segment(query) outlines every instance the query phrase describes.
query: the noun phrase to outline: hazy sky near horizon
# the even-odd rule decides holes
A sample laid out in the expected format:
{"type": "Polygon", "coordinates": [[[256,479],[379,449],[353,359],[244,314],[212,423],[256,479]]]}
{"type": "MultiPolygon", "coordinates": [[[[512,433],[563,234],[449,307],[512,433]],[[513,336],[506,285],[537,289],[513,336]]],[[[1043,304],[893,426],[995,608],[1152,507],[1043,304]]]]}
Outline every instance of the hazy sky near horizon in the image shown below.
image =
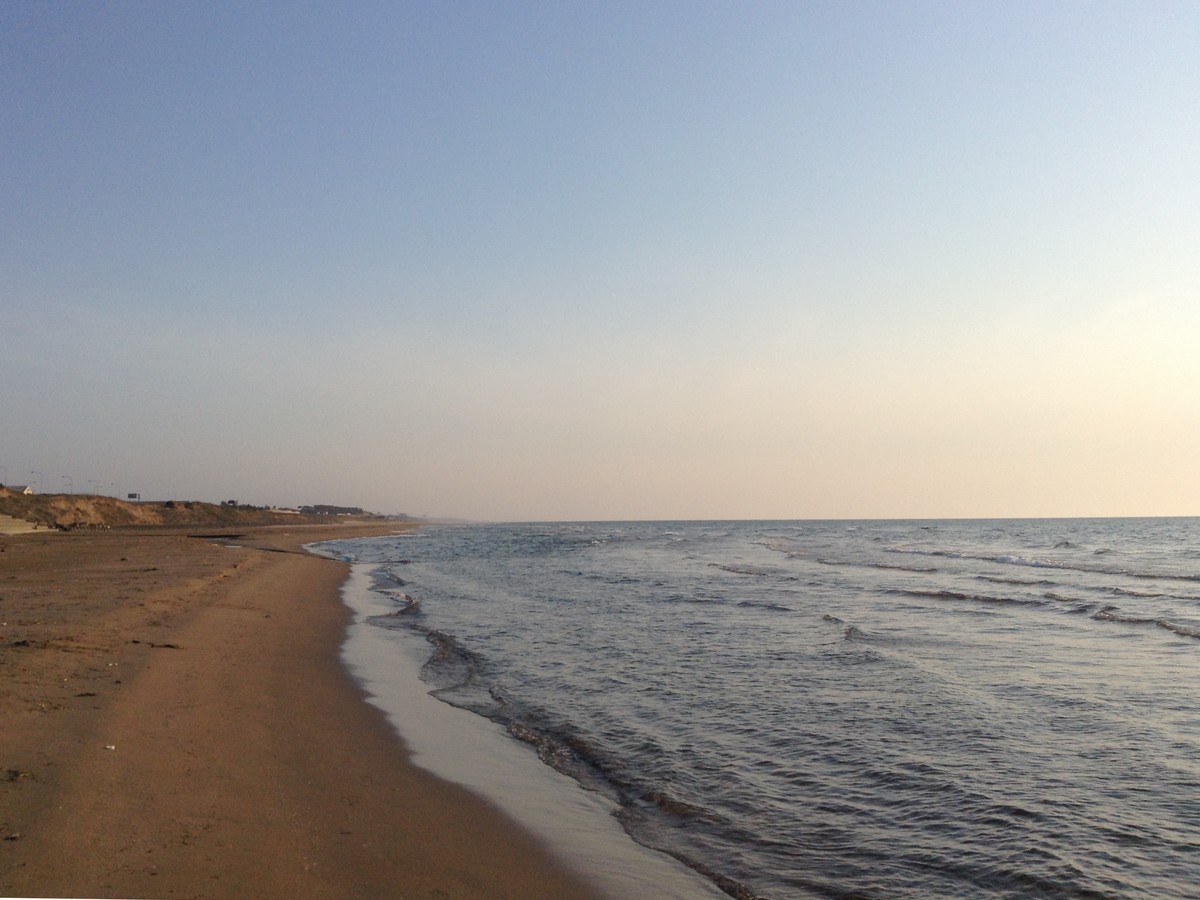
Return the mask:
{"type": "Polygon", "coordinates": [[[382,511],[497,519],[1200,515],[1200,5],[1190,2],[834,2],[90,3],[11,2],[0,10],[0,480],[165,498],[360,505],[382,511]]]}

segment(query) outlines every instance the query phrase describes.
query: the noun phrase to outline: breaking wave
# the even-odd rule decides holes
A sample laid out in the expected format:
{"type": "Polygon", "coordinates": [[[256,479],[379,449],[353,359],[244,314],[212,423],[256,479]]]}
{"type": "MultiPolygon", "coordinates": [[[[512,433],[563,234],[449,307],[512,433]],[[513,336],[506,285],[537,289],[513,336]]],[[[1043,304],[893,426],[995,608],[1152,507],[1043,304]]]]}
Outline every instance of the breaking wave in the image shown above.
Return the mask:
{"type": "Polygon", "coordinates": [[[1143,571],[1120,568],[1110,568],[1073,563],[1065,560],[1008,553],[996,554],[983,554],[959,551],[896,547],[885,547],[884,552],[987,562],[995,564],[1072,571],[1096,575],[1119,576],[1142,579],[1168,580],[1200,582],[1200,574],[1184,574],[1161,571],[1143,571]]]}
{"type": "Polygon", "coordinates": [[[1174,623],[1161,618],[1129,615],[1121,613],[1112,606],[1098,611],[1091,617],[1095,620],[1127,625],[1144,626],[1154,626],[1185,638],[1200,639],[1200,628],[1174,623]]]}

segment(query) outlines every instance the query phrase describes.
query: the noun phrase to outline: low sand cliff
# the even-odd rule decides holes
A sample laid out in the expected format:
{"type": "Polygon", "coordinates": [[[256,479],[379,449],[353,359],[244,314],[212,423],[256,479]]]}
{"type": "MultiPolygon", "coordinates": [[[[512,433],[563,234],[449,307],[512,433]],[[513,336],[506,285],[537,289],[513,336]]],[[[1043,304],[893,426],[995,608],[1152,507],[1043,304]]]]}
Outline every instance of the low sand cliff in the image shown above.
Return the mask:
{"type": "Polygon", "coordinates": [[[64,529],[158,526],[225,526],[244,527],[264,525],[307,524],[333,524],[342,520],[363,521],[384,521],[385,517],[367,514],[362,516],[308,516],[276,509],[250,506],[230,506],[194,501],[129,502],[102,495],[80,494],[21,494],[0,486],[0,516],[42,527],[64,529]]]}

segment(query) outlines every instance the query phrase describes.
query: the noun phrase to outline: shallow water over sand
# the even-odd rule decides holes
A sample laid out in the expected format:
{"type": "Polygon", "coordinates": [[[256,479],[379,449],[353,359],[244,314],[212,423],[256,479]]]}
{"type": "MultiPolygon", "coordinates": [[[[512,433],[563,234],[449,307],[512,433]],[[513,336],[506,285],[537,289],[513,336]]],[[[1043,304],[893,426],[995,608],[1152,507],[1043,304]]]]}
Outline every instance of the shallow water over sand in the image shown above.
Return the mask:
{"type": "Polygon", "coordinates": [[[1200,521],[1193,519],[918,522],[613,523],[437,527],[409,536],[336,544],[337,550],[376,565],[374,629],[428,640],[422,677],[440,699],[499,724],[511,743],[614,803],[623,826],[637,841],[679,857],[730,894],[768,897],[843,896],[1192,896],[1200,876],[1200,521]]]}
{"type": "Polygon", "coordinates": [[[631,842],[612,815],[615,806],[604,797],[584,790],[563,775],[544,765],[495,723],[431,697],[419,676],[430,646],[419,634],[397,629],[380,629],[370,624],[371,617],[390,612],[395,604],[372,590],[371,566],[356,565],[342,595],[356,615],[342,653],[349,669],[371,695],[370,702],[382,709],[406,742],[414,763],[448,780],[468,787],[490,799],[611,898],[658,897],[668,900],[723,896],[674,860],[631,842]]]}

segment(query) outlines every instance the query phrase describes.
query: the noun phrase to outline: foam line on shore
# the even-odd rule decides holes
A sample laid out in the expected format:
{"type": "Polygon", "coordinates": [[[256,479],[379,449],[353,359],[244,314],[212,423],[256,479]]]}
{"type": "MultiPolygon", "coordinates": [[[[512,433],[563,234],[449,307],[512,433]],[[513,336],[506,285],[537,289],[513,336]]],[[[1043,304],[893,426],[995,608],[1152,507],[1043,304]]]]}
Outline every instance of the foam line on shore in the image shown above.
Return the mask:
{"type": "Polygon", "coordinates": [[[498,724],[433,698],[420,678],[420,669],[429,654],[429,644],[417,634],[371,626],[366,619],[395,609],[371,589],[375,566],[355,562],[341,592],[354,617],[341,652],[346,668],[368,693],[368,702],[382,710],[409,749],[412,763],[446,780],[463,785],[486,798],[541,841],[602,892],[611,897],[652,896],[666,900],[726,897],[716,886],[672,858],[634,843],[614,817],[614,804],[543,764],[528,748],[511,739],[498,724]]]}

